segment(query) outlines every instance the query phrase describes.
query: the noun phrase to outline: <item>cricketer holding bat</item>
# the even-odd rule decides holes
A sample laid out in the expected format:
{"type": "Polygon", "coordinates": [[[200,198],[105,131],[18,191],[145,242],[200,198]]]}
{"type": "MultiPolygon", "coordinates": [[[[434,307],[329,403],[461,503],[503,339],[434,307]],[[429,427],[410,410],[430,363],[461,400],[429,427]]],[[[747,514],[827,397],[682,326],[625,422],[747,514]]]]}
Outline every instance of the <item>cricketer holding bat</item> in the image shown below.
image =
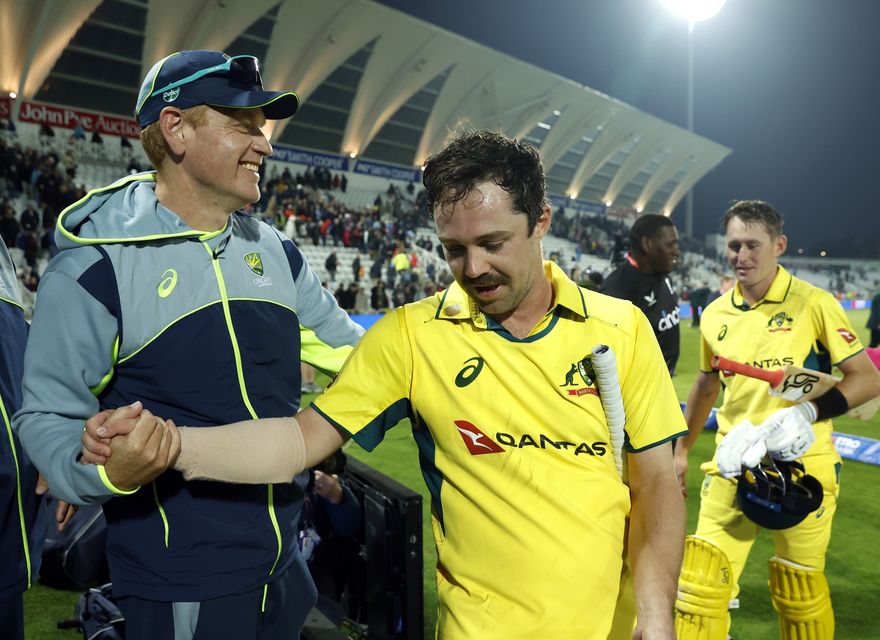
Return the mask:
{"type": "Polygon", "coordinates": [[[829,372],[835,364],[845,377],[838,385],[810,403],[796,404],[768,395],[768,383],[739,374],[724,378],[723,404],[718,412],[718,449],[714,460],[701,465],[707,474],[702,486],[700,514],[695,535],[687,537],[683,570],[678,589],[676,628],[679,640],[726,640],[730,621],[728,610],[737,607],[738,581],[760,527],[742,514],[735,502],[736,480],[743,465],[754,467],[766,451],[779,460],[803,459],[807,473],[820,480],[825,495],[821,508],[796,526],[774,532],[775,556],[770,561],[770,589],[783,640],[831,640],[834,624],[829,588],[824,575],[825,556],[837,503],[841,460],[831,441],[831,419],[880,394],[880,376],[868,358],[839,302],[830,294],[790,275],[778,262],[787,245],[782,216],[765,201],[740,201],[729,208],[723,219],[728,259],[737,281],[735,288],[708,306],[701,319],[701,369],[689,393],[685,414],[690,434],[677,442],[675,454],[677,472],[684,488],[688,452],[705,423],[721,387],[720,373],[711,368],[712,357],[716,355],[761,367],[778,369],[790,364],[829,372]],[[754,425],[774,426],[771,436],[764,438],[754,425]]]}
{"type": "MultiPolygon", "coordinates": [[[[673,640],[673,603],[684,535],[684,502],[674,474],[671,446],[658,446],[684,432],[684,422],[661,351],[644,314],[630,303],[579,288],[554,263],[542,261],[541,241],[552,221],[539,156],[533,148],[496,134],[477,132],[460,136],[426,163],[424,180],[438,235],[456,282],[445,292],[391,311],[366,333],[332,386],[294,420],[276,421],[277,435],[258,440],[251,435],[224,449],[216,438],[241,426],[182,430],[182,453],[176,465],[189,477],[210,476],[250,483],[272,470],[279,481],[324,458],[350,437],[367,450],[377,446],[401,419],[409,416],[431,502],[438,561],[439,638],[446,640],[607,640],[614,611],[624,542],[624,518],[631,514],[629,550],[633,562],[639,625],[634,638],[673,640]],[[626,422],[629,487],[616,470],[605,416],[594,380],[576,366],[598,344],[608,344],[615,353],[626,422]],[[280,450],[291,442],[289,456],[280,450]]],[[[107,469],[127,454],[115,445],[107,469]]]]}

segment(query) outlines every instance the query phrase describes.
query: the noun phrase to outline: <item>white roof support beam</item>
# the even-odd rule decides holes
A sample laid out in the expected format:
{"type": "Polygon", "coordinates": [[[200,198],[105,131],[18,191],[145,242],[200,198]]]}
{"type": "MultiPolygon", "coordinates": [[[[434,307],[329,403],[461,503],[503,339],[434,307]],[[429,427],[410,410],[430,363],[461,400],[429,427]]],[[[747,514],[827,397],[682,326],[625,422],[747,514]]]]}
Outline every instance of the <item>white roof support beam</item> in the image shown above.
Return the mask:
{"type": "MultiPolygon", "coordinates": [[[[303,103],[348,59],[370,43],[376,43],[357,84],[348,80],[354,97],[339,147],[326,151],[362,154],[399,108],[439,74],[449,71],[428,115],[415,152],[415,164],[441,149],[451,133],[463,127],[494,130],[520,139],[557,109],[560,113],[543,139],[541,151],[548,172],[587,135],[592,141],[568,185],[568,194],[582,192],[591,179],[621,148],[630,151],[612,177],[605,196],[612,200],[633,191],[633,179],[660,157],[664,158],[640,191],[635,207],[645,207],[672,178],[685,175],[666,200],[666,208],[673,207],[689,188],[731,152],[726,148],[572,81],[479,44],[370,0],[148,0],[141,63],[143,74],[159,59],[182,49],[224,49],[262,16],[280,3],[261,73],[267,90],[295,90],[303,103]]],[[[15,91],[25,100],[36,93],[79,28],[100,4],[101,0],[0,0],[0,90],[15,91]]],[[[265,129],[271,140],[279,140],[288,121],[270,121],[265,129]]],[[[141,32],[136,25],[125,25],[134,38],[141,32]]],[[[93,44],[97,56],[114,53],[93,44]]],[[[95,109],[101,110],[99,94],[94,93],[95,109]]],[[[339,77],[355,78],[347,71],[339,77]]]]}
{"type": "Polygon", "coordinates": [[[685,175],[670,195],[665,204],[665,210],[671,212],[680,201],[695,184],[700,179],[713,169],[728,155],[729,151],[725,149],[707,149],[704,153],[697,157],[693,166],[685,175]]]}
{"type": "Polygon", "coordinates": [[[6,92],[16,91],[20,100],[32,98],[42,85],[65,48],[81,26],[100,3],[100,0],[84,0],[77,2],[66,2],[62,0],[4,0],[0,5],[0,60],[4,61],[0,67],[0,89],[6,92]]]}
{"type": "Polygon", "coordinates": [[[173,53],[184,50],[225,50],[234,39],[276,4],[278,0],[248,0],[244,2],[205,0],[150,0],[145,29],[141,76],[143,77],[156,62],[173,53]]]}
{"type": "Polygon", "coordinates": [[[668,135],[660,126],[656,126],[643,135],[616,172],[602,198],[603,202],[614,202],[624,187],[632,181],[657,155],[668,141],[668,135]]]}
{"type": "MultiPolygon", "coordinates": [[[[357,0],[324,0],[312,3],[285,2],[280,9],[267,56],[263,78],[265,87],[275,90],[295,90],[302,104],[342,64],[355,53],[371,42],[387,36],[386,27],[376,17],[376,10],[382,6],[357,0]]],[[[269,121],[265,129],[273,141],[279,140],[289,120],[269,121]]]]}
{"type": "Polygon", "coordinates": [[[619,105],[603,129],[601,134],[591,146],[576,170],[570,182],[568,190],[568,194],[578,194],[601,167],[634,136],[639,132],[638,126],[639,112],[632,108],[619,105]]]}
{"type": "Polygon", "coordinates": [[[548,170],[561,160],[565,153],[578,143],[586,134],[593,134],[596,126],[604,126],[612,115],[615,105],[607,100],[598,100],[594,101],[590,99],[573,103],[568,105],[546,137],[542,146],[542,151],[545,167],[548,170]]]}

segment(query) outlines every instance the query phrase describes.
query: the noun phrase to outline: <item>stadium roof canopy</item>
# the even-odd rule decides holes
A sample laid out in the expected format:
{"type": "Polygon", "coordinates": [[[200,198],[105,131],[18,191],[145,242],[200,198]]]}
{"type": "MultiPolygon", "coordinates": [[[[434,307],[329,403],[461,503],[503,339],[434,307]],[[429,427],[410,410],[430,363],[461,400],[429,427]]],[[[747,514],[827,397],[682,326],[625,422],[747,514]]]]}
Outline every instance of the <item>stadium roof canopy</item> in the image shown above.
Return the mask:
{"type": "Polygon", "coordinates": [[[451,131],[462,125],[496,130],[531,141],[542,152],[551,193],[654,212],[671,211],[688,190],[731,152],[727,148],[558,75],[516,59],[369,0],[4,0],[0,5],[0,60],[0,88],[26,99],[131,116],[141,79],[156,60],[180,49],[221,49],[233,54],[254,54],[262,60],[264,85],[273,89],[295,88],[304,106],[292,121],[277,123],[270,135],[275,142],[413,166],[441,147],[451,131]]]}

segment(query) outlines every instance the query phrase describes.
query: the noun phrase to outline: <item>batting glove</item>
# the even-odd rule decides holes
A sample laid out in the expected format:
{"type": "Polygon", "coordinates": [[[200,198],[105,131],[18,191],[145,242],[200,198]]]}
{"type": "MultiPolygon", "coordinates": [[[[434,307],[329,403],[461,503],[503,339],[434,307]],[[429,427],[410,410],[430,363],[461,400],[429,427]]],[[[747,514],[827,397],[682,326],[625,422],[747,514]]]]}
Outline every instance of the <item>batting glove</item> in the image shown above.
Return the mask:
{"type": "Polygon", "coordinates": [[[766,447],[771,456],[776,459],[786,461],[793,461],[803,456],[815,440],[815,434],[811,424],[817,419],[817,409],[813,403],[806,402],[777,411],[762,423],[762,427],[767,427],[769,435],[766,439],[766,447]]]}
{"type": "Polygon", "coordinates": [[[743,467],[750,468],[756,467],[767,452],[765,441],[767,434],[767,429],[756,427],[747,420],[738,424],[726,435],[718,446],[716,453],[716,462],[723,477],[728,478],[739,476],[742,471],[743,467]]]}

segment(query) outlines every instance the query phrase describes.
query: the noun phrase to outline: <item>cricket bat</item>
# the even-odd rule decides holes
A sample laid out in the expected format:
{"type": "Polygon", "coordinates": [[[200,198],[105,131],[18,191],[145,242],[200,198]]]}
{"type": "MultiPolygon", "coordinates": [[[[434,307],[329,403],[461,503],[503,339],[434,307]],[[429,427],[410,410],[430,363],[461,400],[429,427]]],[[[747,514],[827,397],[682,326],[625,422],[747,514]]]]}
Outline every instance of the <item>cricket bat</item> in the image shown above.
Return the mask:
{"type": "Polygon", "coordinates": [[[591,351],[591,357],[583,359],[578,365],[582,376],[586,379],[595,378],[599,390],[600,400],[606,417],[615,465],[622,480],[627,483],[627,476],[623,456],[626,417],[617,373],[616,356],[609,346],[602,344],[595,346],[591,351]]]}
{"type": "MultiPolygon", "coordinates": [[[[807,402],[820,396],[840,382],[841,378],[811,369],[789,365],[782,369],[765,369],[742,363],[718,356],[713,356],[712,363],[713,369],[730,372],[765,381],[770,385],[769,394],[794,403],[807,402]]],[[[849,410],[848,415],[863,420],[870,420],[880,407],[880,397],[849,410]]]]}

